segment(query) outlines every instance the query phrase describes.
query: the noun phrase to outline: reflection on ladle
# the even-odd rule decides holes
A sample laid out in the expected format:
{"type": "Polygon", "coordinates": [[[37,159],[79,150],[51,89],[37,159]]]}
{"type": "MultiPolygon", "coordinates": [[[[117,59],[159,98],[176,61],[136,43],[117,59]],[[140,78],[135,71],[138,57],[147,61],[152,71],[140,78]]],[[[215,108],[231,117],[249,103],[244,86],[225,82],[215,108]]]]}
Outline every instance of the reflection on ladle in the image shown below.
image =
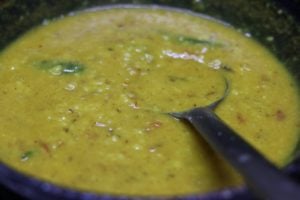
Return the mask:
{"type": "Polygon", "coordinates": [[[210,144],[213,149],[224,157],[242,176],[256,196],[263,199],[278,200],[293,200],[300,199],[300,185],[289,178],[280,170],[269,161],[251,145],[248,143],[218,117],[214,111],[221,102],[225,99],[229,92],[229,85],[226,79],[226,88],[223,96],[218,100],[208,106],[195,108],[187,111],[182,112],[168,113],[174,117],[189,122],[202,137],[210,144]]]}

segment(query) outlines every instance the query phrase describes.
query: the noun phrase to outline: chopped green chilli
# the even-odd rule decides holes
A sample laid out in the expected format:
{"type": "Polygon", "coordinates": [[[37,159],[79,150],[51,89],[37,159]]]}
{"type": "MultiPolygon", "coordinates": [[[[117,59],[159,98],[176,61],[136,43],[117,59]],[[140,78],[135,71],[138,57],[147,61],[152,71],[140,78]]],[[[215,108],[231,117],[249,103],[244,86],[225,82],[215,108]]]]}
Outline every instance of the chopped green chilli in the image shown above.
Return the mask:
{"type": "Polygon", "coordinates": [[[34,64],[38,67],[49,72],[53,75],[72,74],[78,73],[83,71],[85,69],[84,65],[78,62],[70,61],[51,60],[44,60],[36,63],[34,64]]]}
{"type": "Polygon", "coordinates": [[[34,151],[31,150],[29,151],[24,152],[21,156],[21,161],[27,161],[28,160],[34,155],[34,151]]]}

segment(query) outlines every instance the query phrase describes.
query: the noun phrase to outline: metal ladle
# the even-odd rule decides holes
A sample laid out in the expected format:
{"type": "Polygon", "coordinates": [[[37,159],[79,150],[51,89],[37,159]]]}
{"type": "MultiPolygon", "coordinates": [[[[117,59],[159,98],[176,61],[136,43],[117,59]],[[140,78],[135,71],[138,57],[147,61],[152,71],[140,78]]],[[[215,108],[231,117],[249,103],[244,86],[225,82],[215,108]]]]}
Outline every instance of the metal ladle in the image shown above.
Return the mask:
{"type": "Polygon", "coordinates": [[[247,142],[217,116],[214,111],[220,103],[224,101],[229,92],[229,85],[226,79],[226,88],[223,97],[208,106],[195,108],[187,111],[168,113],[174,117],[189,122],[214,150],[223,156],[241,175],[249,186],[250,190],[253,191],[254,195],[262,199],[279,200],[300,200],[300,185],[286,175],[268,160],[251,145],[247,142]]]}

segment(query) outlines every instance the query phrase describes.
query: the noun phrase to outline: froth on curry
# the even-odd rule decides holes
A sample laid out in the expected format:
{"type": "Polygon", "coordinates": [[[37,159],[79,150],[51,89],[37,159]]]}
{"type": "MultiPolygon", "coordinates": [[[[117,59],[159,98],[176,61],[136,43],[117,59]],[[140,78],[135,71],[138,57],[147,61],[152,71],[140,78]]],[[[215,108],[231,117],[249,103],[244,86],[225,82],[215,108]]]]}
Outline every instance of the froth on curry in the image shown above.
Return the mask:
{"type": "Polygon", "coordinates": [[[113,8],[74,13],[59,19],[47,21],[22,36],[0,53],[0,111],[0,160],[18,170],[30,175],[62,186],[101,193],[136,195],[179,195],[211,192],[224,188],[242,184],[240,177],[190,128],[184,123],[165,114],[172,111],[180,111],[190,108],[207,105],[222,96],[224,89],[224,76],[230,81],[230,94],[216,111],[221,118],[272,161],[281,167],[287,162],[298,140],[299,126],[299,100],[295,83],[282,65],[264,48],[250,38],[243,35],[229,26],[214,20],[182,11],[159,8],[113,8]]]}

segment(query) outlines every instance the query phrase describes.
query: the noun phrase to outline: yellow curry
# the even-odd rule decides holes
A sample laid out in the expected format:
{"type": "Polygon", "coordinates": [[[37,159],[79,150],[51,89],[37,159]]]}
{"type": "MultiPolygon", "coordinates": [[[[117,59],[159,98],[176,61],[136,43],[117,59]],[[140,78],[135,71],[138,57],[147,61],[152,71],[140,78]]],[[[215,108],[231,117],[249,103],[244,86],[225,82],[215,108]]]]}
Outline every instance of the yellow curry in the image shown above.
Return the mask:
{"type": "Polygon", "coordinates": [[[15,41],[0,54],[0,111],[0,157],[1,161],[25,173],[62,186],[101,193],[136,195],[178,195],[211,192],[223,188],[242,184],[240,177],[208,146],[206,142],[184,123],[164,113],[180,111],[195,107],[208,105],[223,95],[224,87],[224,77],[230,81],[230,94],[216,111],[218,115],[244,138],[252,144],[268,158],[279,166],[286,164],[298,140],[299,126],[299,102],[296,85],[282,65],[265,49],[250,38],[237,31],[225,24],[210,18],[176,10],[143,7],[145,8],[117,8],[83,11],[43,23],[15,41]]]}

